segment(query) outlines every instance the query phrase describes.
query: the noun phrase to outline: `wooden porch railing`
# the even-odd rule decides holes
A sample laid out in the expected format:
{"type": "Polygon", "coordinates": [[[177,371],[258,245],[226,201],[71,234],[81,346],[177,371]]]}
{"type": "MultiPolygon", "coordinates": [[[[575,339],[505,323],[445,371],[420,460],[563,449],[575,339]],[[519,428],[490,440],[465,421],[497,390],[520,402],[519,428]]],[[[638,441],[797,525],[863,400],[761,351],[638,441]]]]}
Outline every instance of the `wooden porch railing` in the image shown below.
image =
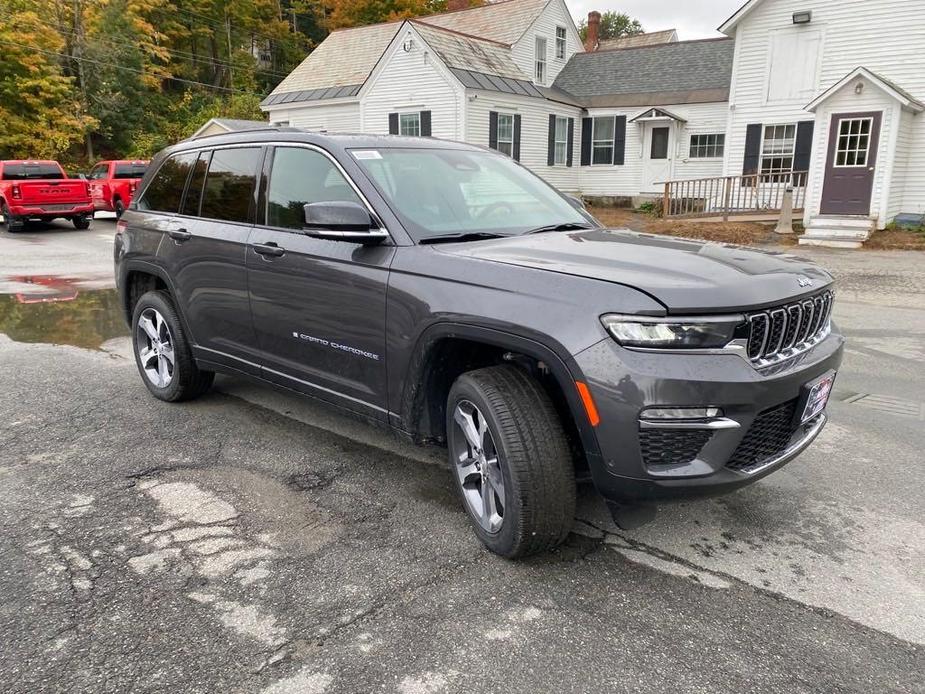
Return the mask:
{"type": "Polygon", "coordinates": [[[785,190],[793,188],[793,211],[802,211],[805,202],[807,171],[800,172],[717,177],[665,182],[662,212],[665,218],[721,217],[725,221],[735,215],[770,215],[780,211],[785,190]]]}

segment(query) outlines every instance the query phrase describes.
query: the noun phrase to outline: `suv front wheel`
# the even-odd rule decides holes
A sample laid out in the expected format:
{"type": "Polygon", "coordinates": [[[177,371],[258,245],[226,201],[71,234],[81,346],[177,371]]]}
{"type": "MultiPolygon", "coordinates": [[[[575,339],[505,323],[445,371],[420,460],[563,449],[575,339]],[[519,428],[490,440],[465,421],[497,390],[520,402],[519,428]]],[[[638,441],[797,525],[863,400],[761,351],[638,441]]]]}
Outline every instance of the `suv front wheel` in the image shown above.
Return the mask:
{"type": "Polygon", "coordinates": [[[517,367],[504,365],[471,371],[459,377],[450,390],[447,405],[447,436],[449,459],[457,489],[477,535],[490,551],[509,558],[522,557],[552,548],[564,540],[573,524],[576,497],[574,471],[565,432],[550,398],[535,379],[517,367]]]}
{"type": "Polygon", "coordinates": [[[215,372],[200,370],[197,366],[170,295],[162,291],[149,291],[140,297],[133,310],[132,329],[133,349],[138,369],[145,384],[151,393],[159,399],[171,402],[193,399],[203,394],[211,387],[215,372]]]}

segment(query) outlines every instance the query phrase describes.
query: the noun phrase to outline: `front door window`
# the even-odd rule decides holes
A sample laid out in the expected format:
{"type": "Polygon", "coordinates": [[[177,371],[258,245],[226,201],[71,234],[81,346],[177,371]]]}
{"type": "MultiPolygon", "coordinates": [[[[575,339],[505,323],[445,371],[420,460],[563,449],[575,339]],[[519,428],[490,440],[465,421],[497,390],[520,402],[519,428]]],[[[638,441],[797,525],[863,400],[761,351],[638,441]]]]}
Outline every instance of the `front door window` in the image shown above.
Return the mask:
{"type": "Polygon", "coordinates": [[[873,118],[847,118],[840,121],[836,154],[835,167],[862,167],[867,165],[868,160],[871,130],[873,118]]]}

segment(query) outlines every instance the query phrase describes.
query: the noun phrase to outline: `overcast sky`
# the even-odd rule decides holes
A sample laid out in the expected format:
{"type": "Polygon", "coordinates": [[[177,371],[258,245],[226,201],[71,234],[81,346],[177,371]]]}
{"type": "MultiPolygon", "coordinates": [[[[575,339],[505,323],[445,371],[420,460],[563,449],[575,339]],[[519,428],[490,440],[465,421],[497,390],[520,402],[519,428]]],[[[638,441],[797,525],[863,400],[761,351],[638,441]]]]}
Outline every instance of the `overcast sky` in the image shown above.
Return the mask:
{"type": "Polygon", "coordinates": [[[715,37],[719,36],[715,29],[745,2],[743,0],[566,0],[577,24],[581,18],[586,18],[589,11],[596,10],[602,13],[609,10],[623,12],[639,20],[646,31],[653,31],[673,28],[677,29],[681,40],[715,37]]]}

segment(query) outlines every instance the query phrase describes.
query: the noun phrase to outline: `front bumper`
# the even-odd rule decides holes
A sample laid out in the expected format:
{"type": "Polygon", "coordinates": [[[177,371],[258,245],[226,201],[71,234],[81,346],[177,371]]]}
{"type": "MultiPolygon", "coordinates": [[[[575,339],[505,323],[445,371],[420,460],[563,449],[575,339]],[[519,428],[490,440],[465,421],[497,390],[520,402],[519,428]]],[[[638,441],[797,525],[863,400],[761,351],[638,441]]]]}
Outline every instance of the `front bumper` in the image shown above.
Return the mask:
{"type": "Polygon", "coordinates": [[[760,479],[795,458],[809,446],[826,424],[825,412],[803,425],[790,424],[806,384],[827,372],[839,369],[845,339],[834,331],[808,351],[774,367],[757,370],[747,360],[735,354],[688,354],[628,351],[609,338],[574,356],[574,365],[589,387],[601,420],[595,431],[600,455],[589,455],[592,476],[600,492],[609,500],[623,503],[726,493],[760,479]],[[650,407],[719,407],[723,413],[707,426],[702,423],[691,426],[669,421],[655,424],[640,420],[641,411],[650,407]]]}

